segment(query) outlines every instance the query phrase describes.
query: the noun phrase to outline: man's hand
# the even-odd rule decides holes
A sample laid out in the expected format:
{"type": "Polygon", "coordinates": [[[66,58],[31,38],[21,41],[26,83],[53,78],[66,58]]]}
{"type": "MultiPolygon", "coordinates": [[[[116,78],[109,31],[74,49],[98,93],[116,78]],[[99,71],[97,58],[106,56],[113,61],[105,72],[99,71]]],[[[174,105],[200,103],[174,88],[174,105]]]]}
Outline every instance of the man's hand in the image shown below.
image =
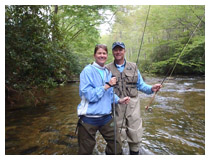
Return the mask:
{"type": "Polygon", "coordinates": [[[162,86],[161,84],[156,84],[152,86],[152,91],[155,92],[159,91],[162,86]]]}
{"type": "Polygon", "coordinates": [[[128,104],[130,101],[130,97],[125,97],[120,99],[119,99],[118,103],[121,104],[128,104]]]}

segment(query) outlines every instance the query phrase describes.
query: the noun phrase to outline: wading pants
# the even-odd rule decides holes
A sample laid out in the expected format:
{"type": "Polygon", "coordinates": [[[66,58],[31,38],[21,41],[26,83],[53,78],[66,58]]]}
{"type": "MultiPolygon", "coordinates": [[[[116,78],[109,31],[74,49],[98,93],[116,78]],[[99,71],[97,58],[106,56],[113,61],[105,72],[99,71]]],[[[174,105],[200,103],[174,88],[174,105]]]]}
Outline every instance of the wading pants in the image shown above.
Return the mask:
{"type": "Polygon", "coordinates": [[[121,130],[121,132],[120,137],[121,135],[121,140],[123,143],[126,139],[128,141],[129,147],[131,151],[138,152],[139,150],[141,139],[143,131],[142,126],[142,120],[140,116],[140,100],[138,96],[137,97],[131,98],[129,104],[128,103],[127,108],[126,110],[126,105],[118,104],[116,108],[116,114],[117,124],[120,133],[121,130]],[[124,114],[125,114],[125,118],[124,118],[124,114]],[[123,121],[123,118],[125,119],[123,121]],[[122,127],[122,131],[121,129],[122,127]],[[123,122],[123,125],[122,123],[123,122]]]}
{"type": "MultiPolygon", "coordinates": [[[[94,148],[96,143],[95,136],[96,138],[96,133],[98,130],[106,141],[107,143],[105,151],[106,154],[111,155],[115,154],[114,135],[114,123],[112,118],[106,125],[98,127],[99,126],[95,126],[85,123],[81,120],[79,120],[78,125],[78,139],[79,149],[78,154],[81,155],[88,155],[92,154],[94,148]]],[[[117,149],[116,154],[122,154],[121,143],[120,137],[117,128],[116,141],[116,147],[117,149]]]]}

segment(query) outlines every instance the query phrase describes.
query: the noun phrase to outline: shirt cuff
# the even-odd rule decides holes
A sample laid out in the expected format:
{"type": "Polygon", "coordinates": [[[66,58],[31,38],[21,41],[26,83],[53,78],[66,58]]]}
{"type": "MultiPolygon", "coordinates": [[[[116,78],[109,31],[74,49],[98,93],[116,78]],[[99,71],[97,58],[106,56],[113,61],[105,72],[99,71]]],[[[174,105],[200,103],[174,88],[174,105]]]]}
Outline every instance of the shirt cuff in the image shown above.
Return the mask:
{"type": "Polygon", "coordinates": [[[152,92],[152,85],[151,87],[150,91],[151,89],[151,94],[155,93],[154,92],[153,90],[152,92]]]}
{"type": "Polygon", "coordinates": [[[118,102],[120,98],[119,97],[115,95],[115,104],[118,104],[118,102]]]}

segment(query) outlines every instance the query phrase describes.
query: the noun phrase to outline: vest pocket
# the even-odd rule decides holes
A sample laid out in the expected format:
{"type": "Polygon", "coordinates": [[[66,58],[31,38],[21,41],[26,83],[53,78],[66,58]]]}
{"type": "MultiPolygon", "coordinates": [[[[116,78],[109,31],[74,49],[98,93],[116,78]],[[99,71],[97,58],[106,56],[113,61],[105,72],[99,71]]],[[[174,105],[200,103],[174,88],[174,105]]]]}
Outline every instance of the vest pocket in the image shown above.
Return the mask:
{"type": "Polygon", "coordinates": [[[128,72],[127,72],[125,76],[127,77],[125,77],[126,91],[126,95],[132,97],[136,97],[138,94],[136,83],[137,83],[138,77],[137,73],[136,72],[135,76],[132,74],[128,72]]]}
{"type": "Polygon", "coordinates": [[[138,93],[136,86],[132,86],[134,87],[126,87],[126,95],[130,97],[135,97],[139,94],[138,93]]]}

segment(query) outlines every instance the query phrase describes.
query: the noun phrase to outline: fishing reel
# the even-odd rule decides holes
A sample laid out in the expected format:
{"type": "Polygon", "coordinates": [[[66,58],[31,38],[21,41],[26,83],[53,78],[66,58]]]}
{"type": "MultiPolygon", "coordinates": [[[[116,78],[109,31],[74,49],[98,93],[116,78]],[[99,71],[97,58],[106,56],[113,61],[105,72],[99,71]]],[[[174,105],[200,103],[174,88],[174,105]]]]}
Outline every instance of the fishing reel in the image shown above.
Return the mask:
{"type": "Polygon", "coordinates": [[[154,111],[151,109],[153,108],[149,106],[145,106],[145,110],[149,112],[150,112],[154,111]]]}

